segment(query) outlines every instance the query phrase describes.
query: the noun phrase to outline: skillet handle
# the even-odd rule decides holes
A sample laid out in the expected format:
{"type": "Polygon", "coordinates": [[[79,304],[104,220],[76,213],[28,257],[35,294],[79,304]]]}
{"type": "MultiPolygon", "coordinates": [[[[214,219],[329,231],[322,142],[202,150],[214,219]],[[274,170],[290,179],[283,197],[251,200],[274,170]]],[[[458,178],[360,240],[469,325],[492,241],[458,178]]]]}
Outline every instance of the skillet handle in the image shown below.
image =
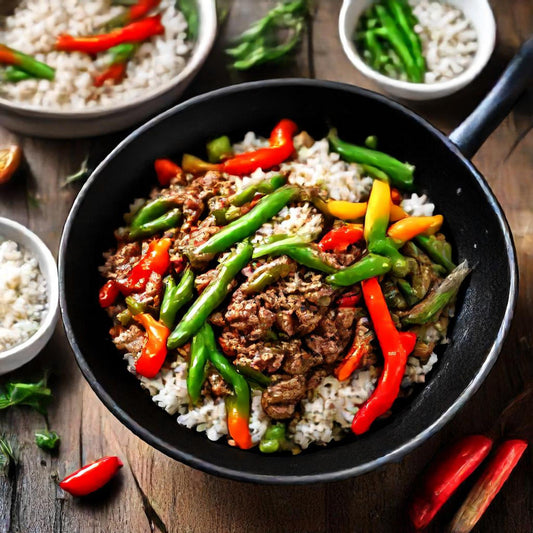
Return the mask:
{"type": "Polygon", "coordinates": [[[518,52],[511,61],[494,87],[471,114],[450,135],[451,140],[468,159],[475,154],[486,139],[508,114],[522,93],[533,80],[533,35],[521,46],[518,52]]]}

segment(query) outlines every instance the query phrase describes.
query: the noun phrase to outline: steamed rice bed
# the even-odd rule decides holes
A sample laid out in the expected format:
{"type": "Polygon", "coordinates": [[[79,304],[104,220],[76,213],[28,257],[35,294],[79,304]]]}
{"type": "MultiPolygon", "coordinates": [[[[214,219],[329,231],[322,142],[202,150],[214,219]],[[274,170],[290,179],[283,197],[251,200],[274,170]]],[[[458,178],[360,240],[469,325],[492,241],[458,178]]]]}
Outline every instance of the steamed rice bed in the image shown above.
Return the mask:
{"type": "MultiPolygon", "coordinates": [[[[287,429],[288,437],[294,446],[293,452],[313,444],[323,445],[348,435],[353,416],[375,389],[380,373],[380,363],[374,363],[355,371],[349,380],[340,383],[334,375],[323,376],[317,386],[307,392],[296,408],[297,415],[291,419],[287,429]]],[[[247,177],[224,176],[234,192],[238,192],[252,184],[281,173],[287,176],[287,183],[305,187],[316,187],[333,200],[364,201],[368,198],[373,180],[363,172],[359,165],[341,160],[338,154],[330,151],[327,139],[315,140],[299,145],[295,157],[281,165],[279,171],[263,172],[260,168],[247,177]]],[[[205,394],[198,405],[191,406],[187,389],[188,347],[173,352],[157,376],[151,379],[137,375],[142,385],[150,394],[157,405],[175,417],[179,424],[206,434],[209,439],[214,441],[228,435],[224,398],[211,394],[205,394]]],[[[305,233],[318,237],[325,229],[324,216],[310,203],[298,202],[284,208],[253,235],[251,240],[254,245],[260,244],[273,235],[305,233]]],[[[425,377],[438,360],[437,354],[430,350],[424,358],[409,356],[400,394],[404,396],[409,394],[413,384],[424,383],[425,377]]],[[[111,334],[115,345],[123,352],[129,371],[135,374],[135,365],[144,341],[139,335],[132,335],[131,328],[117,328],[116,322],[111,334]]],[[[257,445],[272,422],[262,405],[262,390],[252,388],[249,426],[252,442],[257,445]]],[[[431,216],[435,208],[426,196],[414,193],[405,196],[401,205],[410,215],[431,216]]],[[[430,326],[419,331],[420,341],[432,346],[448,342],[445,328],[430,326]]],[[[268,145],[268,141],[249,131],[242,141],[233,146],[235,153],[242,153],[268,145]]],[[[118,274],[115,265],[125,261],[117,259],[119,253],[112,250],[105,254],[106,262],[100,272],[107,278],[112,279],[118,274]]],[[[322,275],[300,269],[294,274],[292,291],[313,283],[322,275]]],[[[445,324],[453,314],[453,304],[443,311],[442,318],[445,324]]],[[[228,308],[225,303],[211,318],[217,324],[215,315],[223,314],[228,308]]],[[[120,306],[107,311],[114,318],[125,306],[120,306]]],[[[115,232],[119,239],[125,234],[126,228],[120,228],[115,232]]],[[[144,201],[136,201],[131,205],[133,213],[144,201]]],[[[161,189],[153,189],[152,198],[162,195],[161,189]]],[[[198,223],[198,231],[202,226],[205,220],[198,223]]]]}

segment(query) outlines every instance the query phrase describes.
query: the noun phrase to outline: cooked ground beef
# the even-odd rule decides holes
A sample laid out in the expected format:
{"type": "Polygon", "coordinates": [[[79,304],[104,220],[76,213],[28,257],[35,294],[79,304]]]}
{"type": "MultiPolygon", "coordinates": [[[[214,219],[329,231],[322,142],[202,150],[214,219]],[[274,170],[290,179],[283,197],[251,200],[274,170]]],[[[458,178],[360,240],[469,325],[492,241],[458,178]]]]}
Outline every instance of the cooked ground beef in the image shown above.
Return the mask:
{"type": "Polygon", "coordinates": [[[101,272],[103,276],[109,279],[114,279],[119,282],[122,282],[126,280],[133,266],[138,262],[141,257],[141,244],[138,242],[127,243],[119,242],[119,246],[114,254],[109,253],[106,258],[105,266],[102,267],[101,272]]]}
{"type": "Polygon", "coordinates": [[[300,375],[290,377],[284,376],[280,377],[263,392],[261,400],[262,406],[267,415],[276,420],[281,420],[290,418],[294,413],[296,405],[305,395],[306,389],[306,382],[305,377],[300,375]]]}
{"type": "Polygon", "coordinates": [[[145,342],[145,334],[137,325],[133,324],[127,328],[120,326],[115,326],[110,330],[110,334],[115,345],[120,351],[131,354],[136,358],[140,355],[145,342]]]}
{"type": "Polygon", "coordinates": [[[216,397],[223,397],[231,394],[232,392],[231,388],[228,386],[222,377],[214,368],[210,367],[207,373],[206,380],[204,384],[204,394],[206,393],[216,397]]]}

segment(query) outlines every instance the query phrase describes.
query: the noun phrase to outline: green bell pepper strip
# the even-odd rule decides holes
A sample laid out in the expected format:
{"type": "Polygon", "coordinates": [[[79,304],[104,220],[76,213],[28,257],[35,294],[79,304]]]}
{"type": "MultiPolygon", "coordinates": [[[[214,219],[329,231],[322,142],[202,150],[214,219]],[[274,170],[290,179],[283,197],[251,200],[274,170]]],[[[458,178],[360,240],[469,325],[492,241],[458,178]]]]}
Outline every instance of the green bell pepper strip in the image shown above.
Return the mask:
{"type": "Polygon", "coordinates": [[[397,188],[409,190],[413,188],[413,176],[414,166],[407,163],[403,163],[397,159],[385,153],[345,142],[340,139],[337,134],[337,130],[333,128],[329,132],[327,137],[330,144],[331,149],[339,154],[345,161],[370,165],[379,169],[386,173],[390,178],[391,183],[397,188]]]}
{"type": "Polygon", "coordinates": [[[35,78],[31,75],[18,67],[11,65],[4,69],[1,76],[1,80],[7,82],[11,82],[15,83],[26,80],[35,78]]]}
{"type": "Polygon", "coordinates": [[[205,289],[188,310],[169,337],[167,343],[168,349],[173,349],[184,345],[191,337],[197,333],[212,312],[223,302],[229,291],[230,284],[237,275],[248,263],[252,256],[253,248],[251,244],[244,242],[239,244],[236,248],[218,267],[218,275],[205,289]]]}
{"type": "Polygon", "coordinates": [[[253,184],[239,192],[229,198],[229,202],[234,206],[238,206],[239,207],[251,201],[257,193],[266,194],[270,194],[285,184],[286,178],[280,174],[266,180],[253,184]]]}
{"type": "Polygon", "coordinates": [[[131,229],[128,236],[133,240],[147,237],[166,230],[177,227],[177,226],[181,220],[182,214],[178,208],[174,208],[158,218],[131,229]]]}
{"type": "Polygon", "coordinates": [[[248,280],[240,287],[244,294],[253,294],[261,292],[268,286],[276,282],[281,278],[287,276],[292,270],[291,265],[287,263],[277,263],[272,265],[267,264],[261,267],[248,278],[248,280]]]}
{"type": "Polygon", "coordinates": [[[209,163],[218,163],[225,159],[233,156],[233,149],[230,140],[228,136],[221,136],[207,143],[206,148],[209,163]]]}
{"type": "Polygon", "coordinates": [[[432,322],[444,308],[445,306],[449,304],[456,295],[463,281],[470,272],[466,259],[450,273],[437,288],[411,310],[408,315],[401,319],[402,324],[406,326],[413,325],[423,325],[432,322]]]}
{"type": "Polygon", "coordinates": [[[214,253],[222,252],[228,249],[234,244],[250,236],[275,215],[286,205],[299,194],[299,188],[295,186],[285,186],[264,197],[247,213],[226,226],[204,243],[195,249],[195,254],[214,253]]]}
{"type": "Polygon", "coordinates": [[[187,377],[186,381],[188,394],[192,404],[197,404],[201,397],[201,391],[205,378],[205,367],[208,360],[208,352],[203,333],[204,326],[193,338],[190,350],[190,356],[187,377]]]}
{"type": "Polygon", "coordinates": [[[276,255],[278,249],[280,245],[293,246],[303,245],[307,244],[313,240],[311,235],[296,235],[290,236],[283,234],[277,234],[265,239],[264,243],[254,248],[253,257],[254,259],[268,255],[276,255]]]}
{"type": "Polygon", "coordinates": [[[398,288],[402,294],[406,301],[409,306],[415,305],[419,300],[413,288],[407,280],[403,279],[398,279],[396,280],[398,288]]]}
{"type": "Polygon", "coordinates": [[[388,273],[392,267],[392,263],[389,258],[370,253],[354,264],[346,268],[328,276],[325,280],[330,284],[338,286],[350,286],[369,278],[379,276],[388,273]]]}
{"type": "Polygon", "coordinates": [[[369,243],[368,248],[370,252],[390,258],[392,262],[392,273],[399,278],[405,277],[409,272],[409,265],[406,257],[405,257],[399,252],[395,243],[392,239],[387,237],[387,238],[382,239],[369,243]]]}
{"type": "Polygon", "coordinates": [[[268,427],[263,436],[259,444],[259,448],[262,453],[274,453],[283,449],[286,439],[286,431],[285,424],[280,422],[272,425],[268,427]]]}
{"type": "Polygon", "coordinates": [[[252,368],[248,366],[242,365],[236,365],[235,366],[238,372],[247,378],[254,381],[262,387],[268,387],[271,382],[271,378],[267,376],[261,372],[252,368]]]}
{"type": "Polygon", "coordinates": [[[148,202],[135,213],[131,221],[131,230],[138,228],[154,220],[168,212],[175,203],[173,200],[164,197],[160,197],[148,202]]]}
{"type": "Polygon", "coordinates": [[[127,296],[125,299],[126,305],[132,316],[143,313],[145,312],[146,308],[145,304],[136,300],[133,296],[127,296]]]}
{"type": "Polygon", "coordinates": [[[423,74],[416,62],[400,28],[384,6],[380,5],[376,5],[375,10],[382,26],[374,31],[381,37],[389,42],[391,46],[400,57],[404,65],[409,81],[416,82],[423,82],[423,74]]]}
{"type": "Polygon", "coordinates": [[[312,269],[331,274],[336,273],[338,269],[325,262],[319,250],[310,245],[302,244],[297,245],[286,242],[290,239],[286,239],[258,247],[254,250],[253,258],[258,258],[267,255],[279,256],[280,255],[286,255],[300,264],[312,269]]]}
{"type": "Polygon", "coordinates": [[[408,3],[396,0],[386,0],[386,5],[403,34],[405,40],[408,44],[415,63],[419,71],[423,74],[426,72],[426,65],[422,50],[421,42],[419,36],[414,30],[414,26],[418,21],[413,21],[414,16],[408,3]]]}
{"type": "Polygon", "coordinates": [[[15,66],[31,75],[33,77],[42,79],[53,80],[55,76],[55,70],[47,64],[38,61],[34,58],[17,50],[10,48],[3,44],[0,44],[0,64],[15,66]]]}
{"type": "Polygon", "coordinates": [[[420,246],[433,261],[447,269],[449,273],[457,267],[451,260],[451,246],[445,241],[441,241],[434,236],[427,236],[419,235],[414,238],[414,240],[418,246],[420,246]]]}
{"type": "Polygon", "coordinates": [[[160,319],[170,330],[175,326],[175,317],[180,309],[193,298],[194,292],[194,274],[190,267],[187,267],[183,273],[180,281],[177,286],[172,276],[168,276],[164,281],[165,287],[165,291],[162,303],[160,309],[160,319]]]}
{"type": "Polygon", "coordinates": [[[228,423],[228,429],[231,436],[239,447],[243,449],[251,448],[252,444],[249,430],[250,400],[250,388],[245,378],[239,374],[233,365],[219,350],[217,346],[212,328],[208,323],[204,323],[201,332],[207,351],[209,360],[227,383],[233,388],[234,396],[227,399],[228,423]]]}

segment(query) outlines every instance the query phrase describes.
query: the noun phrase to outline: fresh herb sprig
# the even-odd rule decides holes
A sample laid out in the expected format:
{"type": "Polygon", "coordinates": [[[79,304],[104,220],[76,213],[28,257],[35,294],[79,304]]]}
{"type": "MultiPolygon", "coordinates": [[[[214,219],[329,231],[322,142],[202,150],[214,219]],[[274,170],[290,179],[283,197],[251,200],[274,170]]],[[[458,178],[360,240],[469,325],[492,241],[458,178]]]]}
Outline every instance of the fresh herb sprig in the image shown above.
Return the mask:
{"type": "Polygon", "coordinates": [[[9,474],[18,462],[18,455],[16,451],[16,448],[13,443],[12,439],[8,439],[4,434],[0,438],[0,471],[5,474],[9,474]]]}
{"type": "Polygon", "coordinates": [[[310,14],[310,0],[293,0],[279,3],[262,18],[253,23],[247,30],[238,37],[234,47],[226,49],[226,53],[234,58],[233,67],[238,70],[246,70],[264,63],[277,61],[286,56],[298,45],[307,26],[307,20],[310,14]]]}
{"type": "Polygon", "coordinates": [[[51,431],[46,428],[35,433],[35,442],[38,447],[46,451],[52,452],[58,448],[60,441],[60,437],[55,431],[51,431]]]}
{"type": "Polygon", "coordinates": [[[45,377],[37,383],[7,382],[0,390],[0,410],[17,405],[23,405],[30,406],[42,415],[47,415],[47,406],[52,396],[50,388],[47,387],[46,381],[45,377]]]}

